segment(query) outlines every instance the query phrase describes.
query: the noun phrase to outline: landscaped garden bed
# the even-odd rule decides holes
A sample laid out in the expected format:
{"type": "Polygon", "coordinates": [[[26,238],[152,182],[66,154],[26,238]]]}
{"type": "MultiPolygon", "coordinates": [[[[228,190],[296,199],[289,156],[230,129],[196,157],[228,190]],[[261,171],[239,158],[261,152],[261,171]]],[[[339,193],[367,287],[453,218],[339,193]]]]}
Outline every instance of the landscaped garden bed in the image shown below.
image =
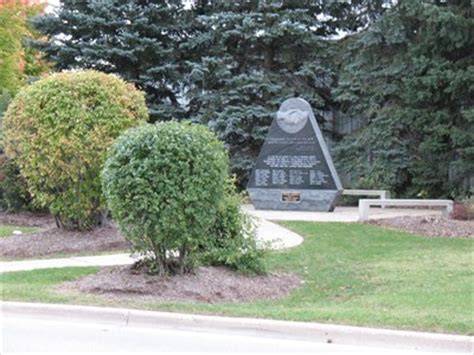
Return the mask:
{"type": "Polygon", "coordinates": [[[37,258],[58,255],[71,255],[89,253],[98,253],[106,251],[120,251],[129,250],[130,244],[120,234],[118,230],[114,224],[89,231],[67,231],[63,229],[59,229],[55,226],[53,218],[47,214],[19,213],[12,214],[0,213],[0,228],[8,229],[3,238],[0,238],[0,258],[5,259],[16,259],[37,258]],[[13,230],[18,230],[25,232],[19,235],[12,235],[13,230]]]}
{"type": "Polygon", "coordinates": [[[122,267],[102,269],[93,267],[38,270],[0,274],[4,300],[19,301],[101,305],[158,310],[307,321],[466,334],[474,334],[474,322],[469,308],[472,303],[472,287],[474,280],[472,265],[473,240],[460,238],[429,238],[364,224],[293,222],[281,223],[305,237],[303,245],[288,250],[269,253],[265,258],[267,269],[280,275],[294,273],[299,277],[301,285],[285,297],[276,299],[242,298],[240,303],[196,296],[206,288],[198,282],[193,283],[195,294],[187,298],[173,299],[151,295],[150,290],[159,287],[159,278],[147,285],[148,276],[137,275],[137,282],[132,283],[115,275],[115,284],[102,285],[103,275],[111,270],[118,275],[129,269],[122,267]],[[116,289],[112,293],[104,292],[107,287],[116,289]],[[145,297],[136,297],[144,293],[150,293],[145,297]]]}
{"type": "Polygon", "coordinates": [[[301,284],[300,278],[295,273],[278,273],[263,275],[248,276],[228,269],[224,267],[201,267],[191,274],[177,275],[171,277],[167,276],[149,275],[143,267],[118,266],[102,268],[99,272],[78,280],[67,282],[58,287],[59,291],[79,290],[79,292],[103,295],[110,300],[126,300],[132,298],[144,301],[156,300],[167,301],[185,301],[207,303],[237,303],[257,301],[261,299],[277,299],[286,296],[301,284]]]}
{"type": "MultiPolygon", "coordinates": [[[[0,215],[0,285],[3,301],[59,303],[290,320],[474,335],[473,300],[474,215],[472,173],[471,37],[465,36],[472,12],[467,2],[391,2],[367,7],[363,3],[326,5],[253,2],[228,4],[224,7],[198,2],[195,11],[143,2],[137,12],[125,2],[111,12],[72,1],[63,4],[54,15],[32,19],[22,8],[3,6],[0,17],[7,20],[7,55],[0,79],[0,211],[31,211],[0,215]],[[438,216],[409,216],[358,223],[280,222],[285,227],[304,237],[302,245],[283,250],[261,249],[262,231],[280,237],[276,229],[260,224],[258,234],[252,219],[242,212],[240,192],[247,186],[255,208],[330,211],[342,187],[340,179],[348,189],[387,189],[399,197],[427,199],[422,204],[444,205],[456,220],[438,216]],[[323,135],[334,138],[330,151],[318,126],[326,121],[334,122],[323,135]],[[40,44],[47,57],[20,42],[40,44]],[[346,33],[344,40],[333,39],[336,33],[346,33]],[[22,260],[70,257],[66,260],[22,260]],[[429,201],[436,198],[450,198],[456,201],[429,201]],[[128,24],[115,31],[118,23],[128,24]],[[87,254],[95,257],[75,258],[87,254]]],[[[361,202],[360,221],[365,221],[371,201],[361,202]]],[[[391,199],[386,207],[414,203],[391,199]]],[[[31,327],[23,333],[13,328],[21,344],[31,327]]],[[[344,212],[344,220],[357,220],[344,212]]]]}
{"type": "Polygon", "coordinates": [[[393,229],[405,231],[412,233],[426,236],[443,237],[461,237],[474,238],[474,220],[458,220],[443,216],[405,216],[400,217],[372,220],[369,223],[393,229]]]}
{"type": "Polygon", "coordinates": [[[24,227],[33,227],[50,228],[54,226],[54,218],[50,214],[42,213],[21,212],[11,213],[0,212],[0,225],[12,225],[24,227]]]}

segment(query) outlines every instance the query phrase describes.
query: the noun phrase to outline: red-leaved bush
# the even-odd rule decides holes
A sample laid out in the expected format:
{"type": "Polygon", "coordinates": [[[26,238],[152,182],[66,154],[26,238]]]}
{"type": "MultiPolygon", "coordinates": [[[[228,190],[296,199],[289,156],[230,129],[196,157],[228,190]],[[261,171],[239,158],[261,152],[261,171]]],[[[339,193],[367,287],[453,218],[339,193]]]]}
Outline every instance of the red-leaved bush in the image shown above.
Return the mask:
{"type": "Polygon", "coordinates": [[[474,220],[474,202],[469,201],[467,202],[458,202],[454,203],[453,210],[451,214],[451,218],[457,220],[474,220]]]}

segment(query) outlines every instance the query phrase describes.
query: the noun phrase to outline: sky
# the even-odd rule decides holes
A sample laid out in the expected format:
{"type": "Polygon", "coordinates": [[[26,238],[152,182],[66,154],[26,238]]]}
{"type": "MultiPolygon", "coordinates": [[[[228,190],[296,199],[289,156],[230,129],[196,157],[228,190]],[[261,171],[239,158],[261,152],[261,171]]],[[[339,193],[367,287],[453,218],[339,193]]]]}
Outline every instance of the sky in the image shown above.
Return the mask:
{"type": "Polygon", "coordinates": [[[46,9],[46,12],[50,12],[54,11],[54,8],[60,5],[60,0],[49,0],[47,1],[48,5],[46,9]]]}

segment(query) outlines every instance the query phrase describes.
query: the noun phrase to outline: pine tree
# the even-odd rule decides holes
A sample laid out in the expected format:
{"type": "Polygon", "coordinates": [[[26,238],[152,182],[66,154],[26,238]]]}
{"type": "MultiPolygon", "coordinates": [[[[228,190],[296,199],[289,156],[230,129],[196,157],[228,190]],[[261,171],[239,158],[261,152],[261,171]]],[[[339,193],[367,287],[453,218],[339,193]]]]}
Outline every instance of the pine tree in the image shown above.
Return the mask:
{"type": "Polygon", "coordinates": [[[343,139],[338,146],[336,160],[345,173],[352,174],[357,185],[375,188],[392,188],[398,195],[441,197],[454,197],[468,193],[467,180],[474,175],[474,124],[473,93],[474,72],[473,67],[474,29],[473,10],[469,0],[446,1],[401,1],[380,20],[366,31],[345,40],[344,46],[348,49],[347,56],[338,87],[334,93],[343,110],[352,117],[360,117],[364,122],[361,130],[343,139]]]}

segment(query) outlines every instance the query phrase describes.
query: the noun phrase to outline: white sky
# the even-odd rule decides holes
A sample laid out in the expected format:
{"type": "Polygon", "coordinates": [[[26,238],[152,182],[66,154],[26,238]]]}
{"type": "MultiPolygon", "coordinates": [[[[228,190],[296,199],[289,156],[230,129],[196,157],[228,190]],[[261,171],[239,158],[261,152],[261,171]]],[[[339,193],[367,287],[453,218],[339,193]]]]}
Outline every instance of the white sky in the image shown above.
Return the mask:
{"type": "Polygon", "coordinates": [[[47,1],[48,5],[45,10],[46,12],[50,12],[54,11],[54,8],[60,5],[60,0],[49,0],[47,1]]]}

